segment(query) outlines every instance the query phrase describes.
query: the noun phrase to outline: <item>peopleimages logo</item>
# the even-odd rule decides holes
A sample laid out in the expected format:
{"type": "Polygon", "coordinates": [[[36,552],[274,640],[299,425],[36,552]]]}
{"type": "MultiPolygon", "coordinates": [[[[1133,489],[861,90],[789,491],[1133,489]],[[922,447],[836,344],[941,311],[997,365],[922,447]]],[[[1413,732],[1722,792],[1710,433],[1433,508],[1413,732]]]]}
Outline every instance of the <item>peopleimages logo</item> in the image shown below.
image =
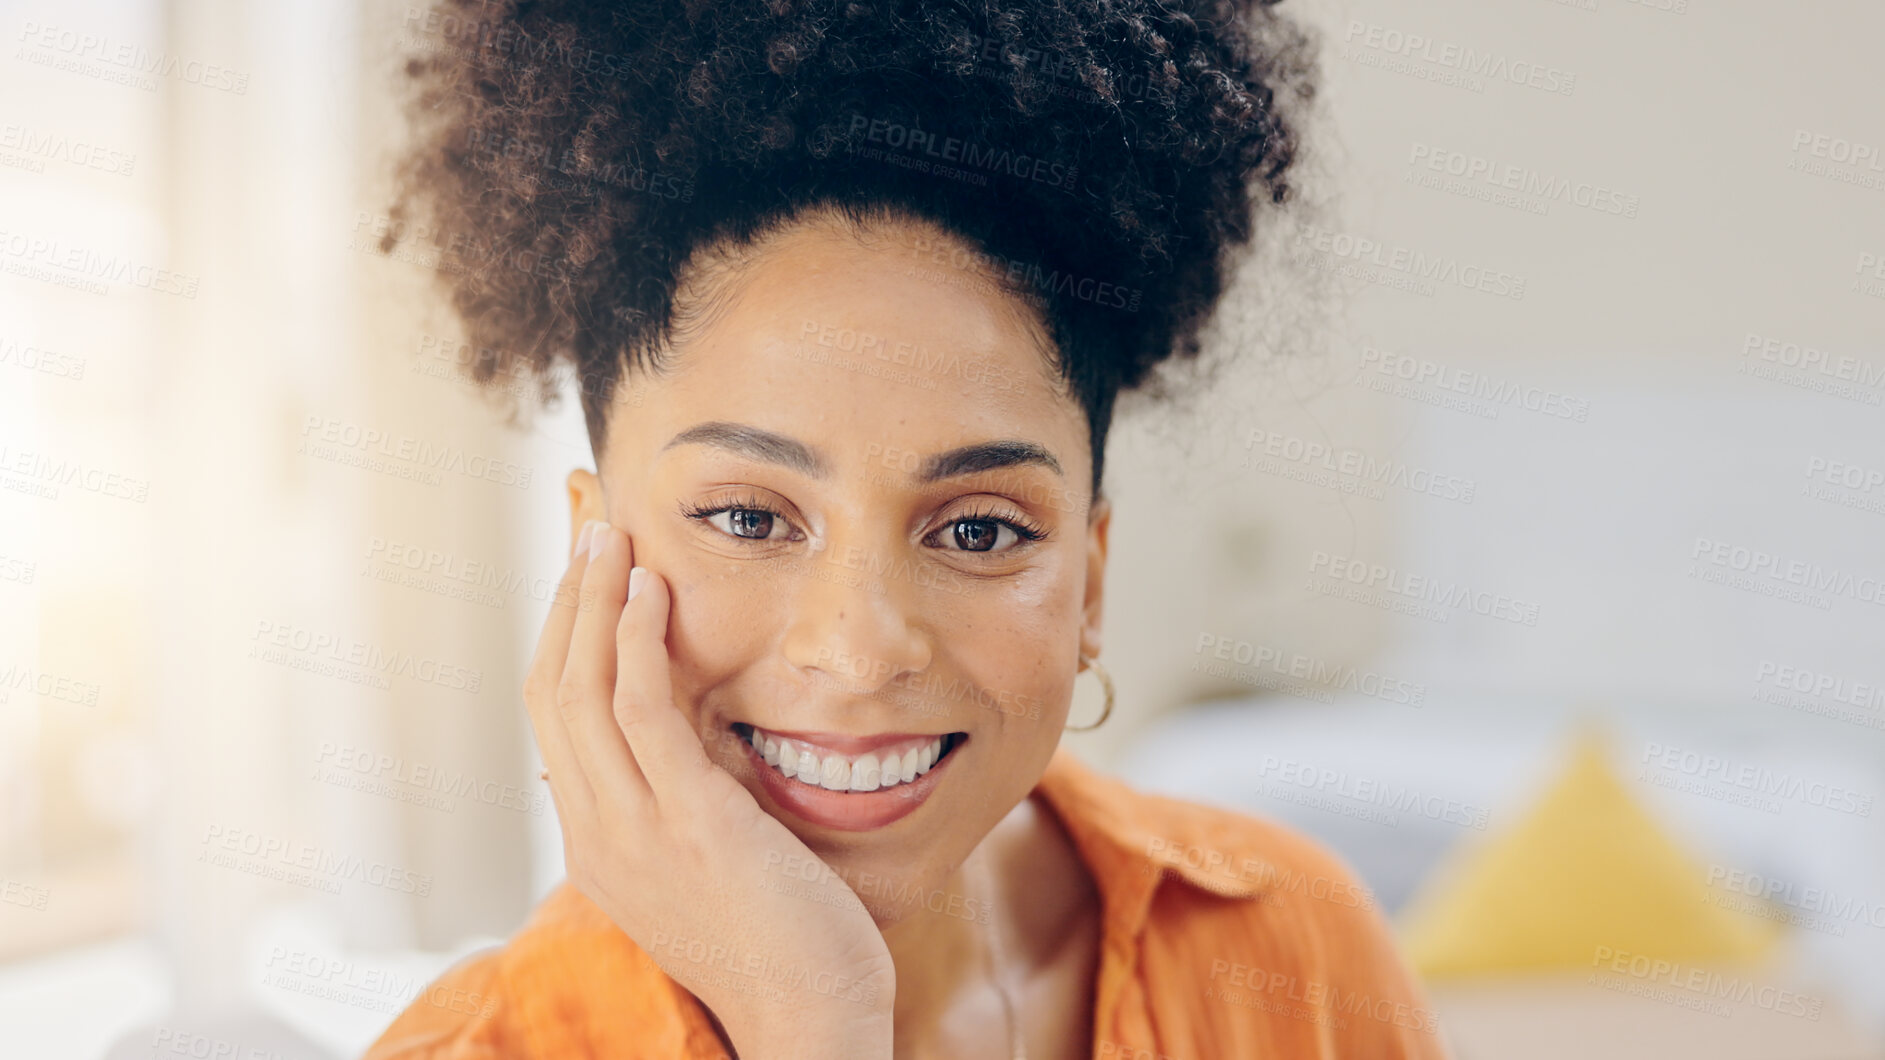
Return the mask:
{"type": "Polygon", "coordinates": [[[1462,86],[1478,92],[1476,79],[1501,80],[1547,92],[1569,95],[1574,91],[1576,77],[1574,73],[1496,52],[1479,49],[1350,18],[1346,25],[1343,40],[1348,57],[1359,59],[1365,52],[1355,52],[1354,48],[1364,48],[1377,55],[1426,63],[1455,73],[1467,79],[1462,86]]]}
{"type": "MultiPolygon", "coordinates": [[[[1310,792],[1323,793],[1396,813],[1413,813],[1434,821],[1485,830],[1489,819],[1489,809],[1413,787],[1350,773],[1343,769],[1266,754],[1262,759],[1256,774],[1310,792]]],[[[1386,823],[1396,823],[1390,814],[1386,823]]],[[[1337,806],[1324,807],[1341,812],[1337,806]]],[[[1273,788],[1268,794],[1279,795],[1273,788]]]]}
{"type": "Polygon", "coordinates": [[[1885,683],[1855,681],[1847,678],[1763,659],[1758,665],[1752,697],[1755,701],[1873,729],[1885,729],[1885,683]]]}
{"type": "Polygon", "coordinates": [[[1479,615],[1529,626],[1538,624],[1540,604],[1486,591],[1477,591],[1456,582],[1444,582],[1429,576],[1410,573],[1385,565],[1316,550],[1311,557],[1310,572],[1323,574],[1334,581],[1448,609],[1467,609],[1479,615]]]}
{"type": "Polygon", "coordinates": [[[151,76],[246,95],[251,74],[162,51],[155,51],[141,44],[91,32],[27,20],[16,39],[25,46],[14,58],[39,63],[39,55],[56,55],[78,66],[66,67],[60,63],[51,64],[82,73],[95,72],[83,65],[88,61],[116,68],[117,80],[152,92],[156,87],[151,76]]]}
{"type": "Polygon", "coordinates": [[[12,365],[27,370],[39,372],[58,378],[65,378],[77,381],[84,377],[86,366],[85,359],[45,349],[10,338],[0,338],[0,366],[12,365]]]}
{"type": "Polygon", "coordinates": [[[314,779],[397,798],[414,793],[388,787],[380,782],[406,786],[424,793],[442,794],[477,801],[486,805],[542,816],[547,797],[543,791],[526,791],[515,786],[477,777],[461,770],[436,766],[324,740],[317,753],[314,779]]]}
{"type": "Polygon", "coordinates": [[[1581,423],[1587,422],[1591,408],[1588,399],[1440,363],[1432,360],[1364,344],[1357,381],[1380,391],[1382,381],[1391,380],[1463,396],[1468,400],[1454,404],[1462,411],[1497,420],[1501,407],[1511,407],[1581,423]]]}
{"type": "Polygon", "coordinates": [[[1855,278],[1848,290],[1874,297],[1885,297],[1885,286],[1873,281],[1885,281],[1885,255],[1870,251],[1863,251],[1858,254],[1857,263],[1854,268],[1855,278]]]}
{"type": "Polygon", "coordinates": [[[1870,468],[1848,462],[1831,460],[1823,457],[1815,456],[1809,458],[1806,472],[1809,477],[1821,480],[1829,484],[1866,492],[1878,489],[1885,491],[1885,468],[1876,467],[1870,468]]]}
{"type": "Polygon", "coordinates": [[[978,268],[1004,275],[1011,285],[1029,285],[1037,297],[1052,295],[1075,298],[1102,307],[1138,312],[1144,290],[1043,266],[1037,262],[1007,257],[987,251],[967,248],[952,240],[934,240],[923,234],[911,243],[915,250],[929,255],[928,260],[935,265],[949,265],[966,274],[978,268]]]}
{"type": "Polygon", "coordinates": [[[1520,301],[1525,295],[1526,279],[1522,276],[1478,265],[1462,263],[1459,259],[1443,255],[1431,255],[1405,246],[1387,245],[1369,237],[1328,229],[1312,223],[1297,222],[1294,245],[1347,262],[1360,273],[1351,273],[1362,279],[1370,279],[1367,270],[1378,269],[1395,274],[1407,282],[1391,286],[1409,286],[1418,293],[1430,294],[1434,284],[1450,285],[1520,301]]]}
{"type": "Polygon", "coordinates": [[[354,881],[423,898],[431,894],[432,876],[303,842],[288,840],[238,827],[212,823],[206,828],[196,861],[338,894],[344,882],[354,881]]]}
{"type": "Polygon", "coordinates": [[[1823,349],[1753,332],[1746,332],[1743,349],[1744,360],[1756,358],[1783,366],[1856,383],[1864,387],[1877,387],[1885,384],[1885,366],[1874,365],[1848,354],[1834,355],[1823,349]]]}
{"type": "Polygon", "coordinates": [[[10,880],[0,880],[0,902],[40,911],[45,911],[50,894],[49,890],[10,880]]]}
{"type": "Polygon", "coordinates": [[[7,703],[14,692],[21,692],[89,707],[97,704],[101,688],[99,684],[36,669],[32,667],[15,663],[0,667],[0,703],[7,703]]]}
{"type": "Polygon", "coordinates": [[[1349,664],[1335,663],[1296,652],[1204,632],[1198,636],[1193,652],[1254,669],[1298,679],[1319,687],[1365,695],[1402,705],[1422,706],[1426,691],[1424,684],[1387,676],[1349,664]]]}
{"type": "Polygon", "coordinates": [[[257,619],[248,657],[385,689],[390,687],[388,676],[405,676],[421,682],[476,694],[481,689],[482,669],[473,669],[405,651],[389,650],[354,638],[264,619],[257,619]]]}
{"type": "Polygon", "coordinates": [[[125,475],[96,466],[89,466],[81,461],[28,449],[21,449],[8,442],[0,442],[0,488],[8,488],[56,500],[61,486],[70,486],[102,496],[142,503],[149,498],[149,480],[125,475]],[[18,476],[21,481],[14,486],[6,476],[18,476]]]}
{"type": "Polygon", "coordinates": [[[1320,1014],[1370,1018],[1378,1022],[1429,1034],[1438,1033],[1439,1015],[1428,1009],[1415,1007],[1391,998],[1376,998],[1363,991],[1345,989],[1342,984],[1326,983],[1218,958],[1211,961],[1207,996],[1236,1002],[1240,1000],[1235,992],[1221,992],[1221,984],[1259,994],[1275,995],[1299,1003],[1320,1014]]]}
{"type": "Polygon", "coordinates": [[[1851,681],[1844,677],[1810,670],[1769,660],[1762,660],[1757,667],[1756,683],[1770,683],[1780,688],[1825,698],[1835,702],[1885,711],[1885,684],[1851,681]]]}
{"type": "MultiPolygon", "coordinates": [[[[965,358],[955,351],[938,351],[925,344],[894,338],[890,336],[824,323],[807,318],[802,323],[799,336],[800,351],[811,345],[871,358],[884,363],[910,369],[920,377],[952,377],[964,382],[980,384],[997,390],[1017,392],[1025,390],[1025,379],[990,358],[965,358]]],[[[814,355],[812,359],[822,363],[827,360],[814,355]]],[[[924,389],[933,389],[935,383],[931,382],[924,389]]]]}
{"type": "Polygon", "coordinates": [[[1648,983],[1665,983],[1676,990],[1690,993],[1692,1000],[1721,999],[1737,1003],[1747,1003],[1766,1010],[1816,1021],[1822,1017],[1823,999],[1797,993],[1737,976],[1727,975],[1716,969],[1635,953],[1600,944],[1593,951],[1592,966],[1648,983]]]}
{"type": "Polygon", "coordinates": [[[1885,172],[1885,160],[1878,146],[1797,127],[1792,139],[1791,151],[1796,154],[1804,150],[1807,155],[1877,172],[1885,172]]]}
{"type": "Polygon", "coordinates": [[[421,480],[435,485],[440,472],[448,472],[528,490],[535,469],[506,460],[468,452],[456,446],[444,445],[408,435],[396,434],[343,419],[309,414],[302,428],[298,450],[310,456],[379,469],[392,465],[430,477],[421,480]]]}
{"type": "Polygon", "coordinates": [[[933,132],[886,119],[853,114],[849,134],[894,149],[927,156],[934,159],[1064,188],[1074,188],[1079,168],[1063,162],[933,132]]]}
{"type": "Polygon", "coordinates": [[[1830,889],[1808,886],[1802,887],[1793,882],[1711,862],[1708,874],[1708,884],[1804,913],[1885,929],[1885,905],[1865,897],[1839,893],[1830,889]]]}
{"type": "MultiPolygon", "coordinates": [[[[495,1014],[498,1002],[495,996],[461,990],[423,977],[362,965],[350,959],[336,958],[310,951],[272,946],[261,982],[265,985],[392,1016],[421,1001],[460,1014],[486,1019],[495,1014]]],[[[191,1056],[234,1057],[234,1053],[195,1053],[191,1056]]],[[[252,1050],[245,1060],[261,1060],[260,1054],[252,1050]]]]}
{"type": "Polygon", "coordinates": [[[96,169],[114,175],[131,176],[138,158],[134,153],[56,133],[45,132],[14,123],[0,126],[0,150],[20,152],[22,156],[35,162],[50,160],[59,161],[76,167],[96,169]]]}
{"type": "Polygon", "coordinates": [[[1798,559],[1790,559],[1756,548],[1698,536],[1692,548],[1690,558],[1701,569],[1733,572],[1752,580],[1766,579],[1763,584],[1776,584],[1849,599],[1866,604],[1885,605],[1885,579],[1873,575],[1859,574],[1798,559]]]}
{"type": "Polygon", "coordinates": [[[1640,202],[1639,197],[1601,185],[1548,175],[1532,168],[1416,141],[1412,146],[1409,161],[1410,166],[1457,178],[1469,183],[1478,183],[1543,202],[1561,202],[1602,213],[1635,218],[1640,202]]]}
{"type": "MultiPolygon", "coordinates": [[[[1392,460],[1380,460],[1360,450],[1351,448],[1333,448],[1322,442],[1254,428],[1245,439],[1245,466],[1323,485],[1343,486],[1342,479],[1372,486],[1387,485],[1460,503],[1472,503],[1476,493],[1475,481],[1392,460]],[[1335,477],[1291,475],[1276,460],[1302,465],[1304,469],[1324,471],[1335,477]]],[[[1378,489],[1369,494],[1376,500],[1382,495],[1378,489]]]]}
{"type": "Polygon", "coordinates": [[[38,236],[12,231],[0,231],[0,255],[16,274],[55,280],[62,276],[71,280],[92,285],[84,289],[106,294],[110,288],[98,288],[98,284],[117,283],[158,293],[195,299],[201,279],[197,276],[151,265],[120,254],[108,254],[94,248],[73,244],[61,238],[38,236]],[[57,271],[41,275],[44,269],[57,271]]]}
{"type": "MultiPolygon", "coordinates": [[[[1756,806],[1768,812],[1779,812],[1769,797],[1792,800],[1812,806],[1869,818],[1875,796],[1846,789],[1819,779],[1812,779],[1750,763],[1738,761],[1719,755],[1649,741],[1641,755],[1638,779],[1670,787],[1664,780],[1671,777],[1726,785],[1765,805],[1756,806]]],[[[1749,805],[1743,798],[1730,799],[1749,805]]],[[[1699,794],[1719,794],[1706,791],[1695,791],[1699,794]]]]}

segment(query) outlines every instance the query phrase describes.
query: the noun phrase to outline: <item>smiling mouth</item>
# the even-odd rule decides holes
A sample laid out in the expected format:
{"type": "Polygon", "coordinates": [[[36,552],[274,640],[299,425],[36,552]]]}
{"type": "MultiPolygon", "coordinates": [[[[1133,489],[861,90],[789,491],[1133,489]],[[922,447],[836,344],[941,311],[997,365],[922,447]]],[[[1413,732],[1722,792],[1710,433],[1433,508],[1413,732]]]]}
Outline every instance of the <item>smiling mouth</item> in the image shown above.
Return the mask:
{"type": "Polygon", "coordinates": [[[898,789],[917,781],[969,739],[965,732],[873,738],[840,737],[835,734],[792,734],[760,729],[747,723],[734,721],[729,729],[777,774],[799,786],[832,792],[864,794],[898,789]],[[829,745],[838,743],[869,746],[859,753],[849,753],[829,745]]]}

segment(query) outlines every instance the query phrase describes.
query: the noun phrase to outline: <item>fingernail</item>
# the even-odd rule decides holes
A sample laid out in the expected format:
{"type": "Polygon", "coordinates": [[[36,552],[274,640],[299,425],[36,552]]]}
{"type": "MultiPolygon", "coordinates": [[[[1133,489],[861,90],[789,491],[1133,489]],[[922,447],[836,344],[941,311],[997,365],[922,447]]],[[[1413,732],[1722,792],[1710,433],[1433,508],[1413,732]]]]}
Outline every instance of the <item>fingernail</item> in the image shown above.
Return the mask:
{"type": "Polygon", "coordinates": [[[597,521],[589,543],[589,559],[592,563],[600,554],[608,539],[609,524],[605,521],[597,521]]]}
{"type": "Polygon", "coordinates": [[[627,600],[633,600],[640,590],[646,579],[646,569],[636,565],[631,570],[628,583],[627,600]]]}
{"type": "Polygon", "coordinates": [[[583,523],[575,543],[573,555],[582,555],[586,553],[595,524],[594,520],[588,520],[583,523]]]}

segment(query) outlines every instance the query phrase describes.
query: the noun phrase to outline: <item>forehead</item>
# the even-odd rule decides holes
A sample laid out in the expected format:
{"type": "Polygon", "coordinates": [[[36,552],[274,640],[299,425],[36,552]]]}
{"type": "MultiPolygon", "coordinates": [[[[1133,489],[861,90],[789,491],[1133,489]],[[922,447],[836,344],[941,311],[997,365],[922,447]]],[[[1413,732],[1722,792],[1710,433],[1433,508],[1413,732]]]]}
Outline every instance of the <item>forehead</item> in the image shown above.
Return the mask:
{"type": "Polygon", "coordinates": [[[1090,466],[1083,412],[1048,360],[1048,339],[1032,307],[974,268],[964,268],[960,244],[931,226],[879,226],[862,239],[826,225],[799,225],[771,237],[743,260],[726,266],[685,295],[665,371],[651,377],[639,372],[623,385],[632,408],[622,420],[642,440],[660,446],[676,432],[707,420],[740,422],[804,439],[842,458],[875,445],[933,452],[989,438],[1030,438],[1053,451],[1072,480],[1090,466]]]}

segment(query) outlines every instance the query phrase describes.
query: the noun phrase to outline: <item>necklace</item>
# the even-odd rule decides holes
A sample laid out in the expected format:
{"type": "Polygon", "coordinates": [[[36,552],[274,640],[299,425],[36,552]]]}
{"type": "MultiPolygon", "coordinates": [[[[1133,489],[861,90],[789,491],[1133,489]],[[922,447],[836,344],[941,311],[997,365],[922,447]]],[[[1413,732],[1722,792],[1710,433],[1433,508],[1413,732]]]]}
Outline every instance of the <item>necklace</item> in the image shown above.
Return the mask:
{"type": "Polygon", "coordinates": [[[1009,1032],[1011,1054],[1014,1060],[1028,1060],[1012,997],[998,970],[1007,964],[1001,938],[1001,925],[994,913],[993,896],[996,890],[993,879],[993,870],[989,867],[984,851],[976,851],[984,896],[984,908],[990,909],[990,929],[988,933],[988,947],[985,952],[988,977],[994,984],[1001,998],[1009,1032]]]}

